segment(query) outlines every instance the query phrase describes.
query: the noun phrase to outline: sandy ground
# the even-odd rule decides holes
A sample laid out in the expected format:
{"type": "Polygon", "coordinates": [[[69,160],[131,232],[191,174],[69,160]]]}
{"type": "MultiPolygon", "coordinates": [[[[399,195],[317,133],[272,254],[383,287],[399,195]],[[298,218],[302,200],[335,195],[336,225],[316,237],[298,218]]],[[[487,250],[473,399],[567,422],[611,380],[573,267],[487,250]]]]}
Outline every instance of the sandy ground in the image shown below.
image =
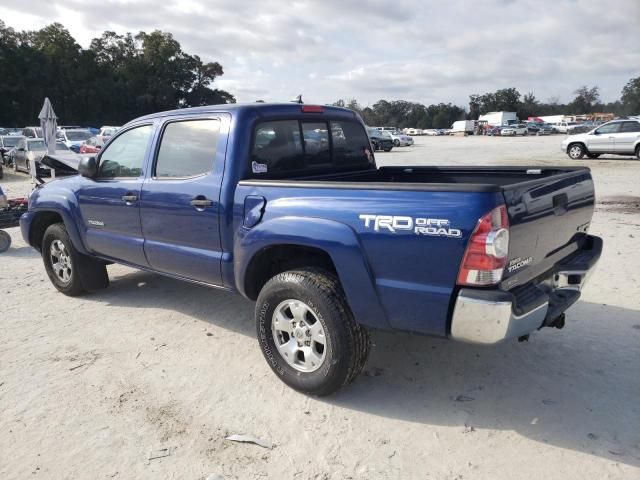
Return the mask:
{"type": "MultiPolygon", "coordinates": [[[[415,146],[377,155],[380,164],[493,164],[590,165],[596,180],[598,203],[591,230],[605,239],[604,255],[580,302],[570,310],[564,330],[545,329],[533,335],[529,343],[509,342],[489,349],[425,337],[374,332],[374,347],[364,373],[350,386],[329,399],[310,398],[288,389],[272,374],[259,351],[254,332],[253,305],[237,296],[118,266],[110,266],[111,288],[74,300],[57,293],[47,279],[39,256],[24,244],[17,229],[10,229],[15,245],[0,257],[0,292],[2,296],[0,340],[0,478],[95,479],[246,479],[263,478],[286,479],[640,479],[640,161],[615,157],[573,163],[559,151],[560,137],[498,138],[419,137],[415,146]],[[273,449],[224,440],[228,434],[252,434],[274,443],[273,449]]],[[[8,173],[0,184],[13,197],[30,191],[26,178],[8,173]]]]}

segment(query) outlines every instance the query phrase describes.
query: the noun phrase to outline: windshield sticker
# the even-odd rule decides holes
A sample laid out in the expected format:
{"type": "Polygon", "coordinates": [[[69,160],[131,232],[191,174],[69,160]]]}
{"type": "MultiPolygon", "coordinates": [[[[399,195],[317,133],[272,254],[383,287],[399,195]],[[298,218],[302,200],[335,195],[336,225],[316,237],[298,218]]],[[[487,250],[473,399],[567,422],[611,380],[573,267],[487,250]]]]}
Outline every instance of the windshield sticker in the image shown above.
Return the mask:
{"type": "Polygon", "coordinates": [[[255,173],[267,173],[268,171],[268,166],[265,164],[259,163],[253,160],[252,165],[252,172],[255,173]]]}

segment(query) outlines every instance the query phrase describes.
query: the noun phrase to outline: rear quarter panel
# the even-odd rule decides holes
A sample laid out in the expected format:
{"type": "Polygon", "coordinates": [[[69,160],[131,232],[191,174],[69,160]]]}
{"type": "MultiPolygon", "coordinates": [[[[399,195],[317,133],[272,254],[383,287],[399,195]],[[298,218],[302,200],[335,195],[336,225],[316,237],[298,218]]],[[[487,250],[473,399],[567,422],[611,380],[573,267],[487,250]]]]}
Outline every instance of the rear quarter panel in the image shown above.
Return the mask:
{"type": "Polygon", "coordinates": [[[303,243],[326,250],[333,260],[357,320],[363,324],[443,336],[447,334],[447,317],[460,263],[467,241],[479,218],[504,200],[499,192],[479,192],[376,190],[337,188],[281,187],[240,184],[236,190],[234,224],[237,240],[233,254],[242,258],[236,262],[236,281],[242,278],[242,271],[250,260],[247,250],[254,250],[254,244],[265,245],[291,242],[294,235],[303,243]],[[385,215],[449,220],[451,227],[461,230],[460,238],[419,235],[412,230],[397,230],[393,232],[384,227],[376,231],[372,222],[368,228],[359,215],[385,215]],[[267,200],[263,221],[251,230],[242,227],[244,198],[249,195],[262,196],[267,200]],[[371,310],[353,307],[364,303],[380,306],[383,319],[371,317],[371,310]],[[286,242],[280,235],[284,218],[287,225],[286,242]]]}

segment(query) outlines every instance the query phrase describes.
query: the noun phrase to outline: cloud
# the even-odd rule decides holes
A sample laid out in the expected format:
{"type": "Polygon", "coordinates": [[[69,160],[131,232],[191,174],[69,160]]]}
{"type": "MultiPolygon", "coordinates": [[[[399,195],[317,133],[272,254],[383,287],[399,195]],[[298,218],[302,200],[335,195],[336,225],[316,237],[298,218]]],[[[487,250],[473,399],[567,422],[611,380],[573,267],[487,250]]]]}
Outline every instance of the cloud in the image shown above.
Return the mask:
{"type": "Polygon", "coordinates": [[[80,0],[3,0],[0,16],[8,25],[21,29],[39,28],[56,20],[64,24],[84,47],[104,30],[139,32],[157,29],[172,32],[187,52],[200,55],[204,61],[220,61],[226,72],[216,86],[230,90],[240,101],[286,100],[302,92],[308,101],[329,102],[339,98],[355,98],[370,104],[381,98],[467,104],[468,95],[513,86],[524,92],[533,91],[539,99],[556,96],[569,101],[574,90],[583,84],[600,86],[604,100],[618,99],[622,87],[630,78],[640,75],[640,44],[637,33],[640,7],[638,0],[618,0],[614,9],[608,2],[563,0],[486,0],[478,3],[459,0],[425,2],[401,0],[370,0],[366,3],[344,0],[282,2],[275,0],[169,0],[159,3],[154,0],[104,0],[97,5],[80,0]]]}

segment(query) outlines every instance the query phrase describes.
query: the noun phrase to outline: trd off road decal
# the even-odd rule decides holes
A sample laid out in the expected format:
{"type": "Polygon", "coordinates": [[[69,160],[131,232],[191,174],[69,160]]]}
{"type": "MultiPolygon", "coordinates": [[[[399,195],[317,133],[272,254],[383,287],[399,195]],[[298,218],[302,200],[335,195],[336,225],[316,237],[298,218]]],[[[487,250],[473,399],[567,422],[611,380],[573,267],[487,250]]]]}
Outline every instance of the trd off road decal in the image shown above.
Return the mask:
{"type": "Polygon", "coordinates": [[[371,228],[377,232],[383,230],[393,233],[398,233],[398,231],[412,231],[415,235],[438,236],[456,238],[460,238],[462,234],[461,230],[456,228],[452,228],[448,219],[421,218],[416,218],[405,216],[397,216],[366,214],[362,214],[358,216],[364,223],[365,228],[371,228]]]}

